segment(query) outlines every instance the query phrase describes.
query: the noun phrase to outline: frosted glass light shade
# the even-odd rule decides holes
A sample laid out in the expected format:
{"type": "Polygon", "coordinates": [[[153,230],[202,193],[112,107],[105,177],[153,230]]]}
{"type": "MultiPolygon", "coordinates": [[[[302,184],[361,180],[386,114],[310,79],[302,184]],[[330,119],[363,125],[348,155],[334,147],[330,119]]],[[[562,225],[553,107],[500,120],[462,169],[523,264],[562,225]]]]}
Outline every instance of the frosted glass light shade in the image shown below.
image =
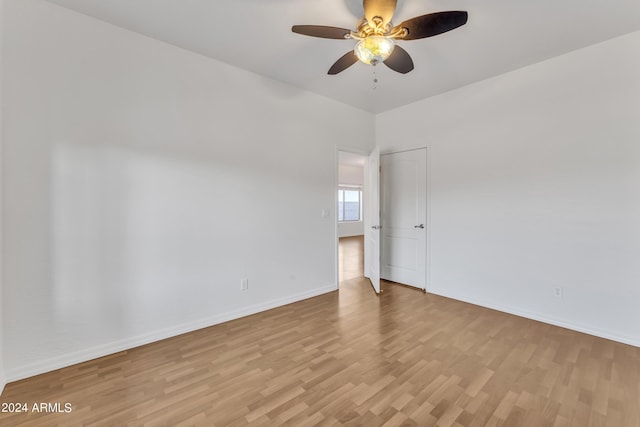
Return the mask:
{"type": "Polygon", "coordinates": [[[359,60],[367,64],[374,65],[387,59],[393,51],[395,44],[393,39],[382,36],[371,36],[359,41],[354,50],[355,53],[359,60]]]}

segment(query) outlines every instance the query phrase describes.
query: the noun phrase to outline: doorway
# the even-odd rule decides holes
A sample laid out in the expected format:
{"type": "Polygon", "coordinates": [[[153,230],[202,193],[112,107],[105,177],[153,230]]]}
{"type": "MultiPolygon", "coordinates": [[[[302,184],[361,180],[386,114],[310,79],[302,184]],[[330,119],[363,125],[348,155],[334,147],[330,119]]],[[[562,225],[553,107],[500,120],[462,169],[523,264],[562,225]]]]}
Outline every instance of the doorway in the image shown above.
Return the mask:
{"type": "Polygon", "coordinates": [[[429,259],[428,176],[428,151],[423,148],[380,154],[377,148],[369,155],[344,150],[337,148],[336,186],[336,206],[338,213],[336,220],[336,279],[339,287],[341,281],[357,277],[367,278],[376,293],[380,293],[380,279],[409,286],[426,291],[428,286],[429,259]],[[348,221],[357,219],[353,215],[356,200],[360,203],[360,221],[348,221]],[[345,172],[350,166],[357,166],[357,179],[345,172]],[[359,197],[344,193],[357,188],[362,190],[359,197]],[[364,272],[361,268],[364,259],[364,272]],[[352,207],[347,210],[348,202],[352,207]]]}
{"type": "Polygon", "coordinates": [[[336,205],[337,213],[337,255],[338,284],[344,281],[364,277],[364,218],[366,211],[364,204],[365,176],[365,164],[367,156],[357,153],[339,150],[338,154],[337,183],[337,201],[336,205]]]}

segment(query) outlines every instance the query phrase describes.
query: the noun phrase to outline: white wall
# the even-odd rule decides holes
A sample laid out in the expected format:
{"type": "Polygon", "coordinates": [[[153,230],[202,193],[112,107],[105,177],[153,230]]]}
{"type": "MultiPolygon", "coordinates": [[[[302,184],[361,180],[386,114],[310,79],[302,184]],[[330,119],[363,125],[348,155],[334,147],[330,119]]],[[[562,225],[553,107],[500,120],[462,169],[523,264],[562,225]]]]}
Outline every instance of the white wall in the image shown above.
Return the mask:
{"type": "MultiPolygon", "coordinates": [[[[339,184],[344,185],[357,185],[364,186],[364,167],[362,166],[340,164],[338,173],[339,175],[339,184]]],[[[353,221],[349,222],[338,222],[338,237],[344,237],[359,236],[364,234],[364,228],[363,221],[353,221]]]]}
{"type": "Polygon", "coordinates": [[[364,228],[363,221],[352,221],[348,222],[338,222],[338,235],[340,238],[345,237],[362,236],[364,233],[364,228]]]}
{"type": "Polygon", "coordinates": [[[377,140],[383,150],[423,146],[430,146],[431,214],[431,292],[565,326],[640,346],[640,286],[640,143],[640,32],[635,33],[379,115],[377,119],[377,140]],[[563,298],[553,296],[556,286],[563,288],[563,298]],[[394,141],[407,141],[403,147],[394,146],[394,141]]]}
{"type": "Polygon", "coordinates": [[[364,167],[362,166],[339,164],[339,184],[344,185],[364,185],[364,167]]]}
{"type": "Polygon", "coordinates": [[[3,52],[4,4],[4,0],[0,0],[0,395],[6,383],[6,379],[4,367],[4,338],[3,340],[4,330],[3,285],[3,237],[2,233],[3,221],[2,217],[3,205],[3,173],[4,175],[2,152],[3,154],[3,137],[4,133],[3,126],[3,72],[4,68],[3,61],[3,52]]]}
{"type": "Polygon", "coordinates": [[[374,137],[374,118],[371,114],[100,22],[40,0],[20,0],[6,4],[5,93],[5,363],[9,381],[335,289],[335,144],[369,152],[374,137]],[[240,291],[240,279],[249,278],[249,291],[240,291]],[[322,209],[331,209],[331,218],[322,218],[322,209]]]}

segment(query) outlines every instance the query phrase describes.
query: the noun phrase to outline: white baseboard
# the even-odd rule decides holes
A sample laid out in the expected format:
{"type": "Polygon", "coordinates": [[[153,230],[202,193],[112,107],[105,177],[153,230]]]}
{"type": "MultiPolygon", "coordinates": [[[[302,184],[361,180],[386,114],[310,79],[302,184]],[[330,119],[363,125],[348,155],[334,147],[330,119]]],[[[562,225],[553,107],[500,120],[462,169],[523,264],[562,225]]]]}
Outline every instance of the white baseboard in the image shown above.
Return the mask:
{"type": "Polygon", "coordinates": [[[640,339],[633,337],[618,334],[614,332],[576,324],[559,319],[520,309],[516,309],[469,297],[440,289],[430,289],[426,292],[444,297],[491,309],[529,319],[534,320],[572,330],[594,336],[607,339],[636,347],[640,347],[640,339]]]}
{"type": "Polygon", "coordinates": [[[280,298],[202,319],[155,331],[150,333],[128,338],[59,356],[47,360],[18,367],[7,371],[6,376],[7,382],[12,382],[87,361],[172,337],[261,312],[338,290],[337,285],[332,284],[290,296],[280,298]]]}
{"type": "Polygon", "coordinates": [[[1,372],[0,374],[0,394],[1,396],[3,392],[6,384],[6,381],[4,376],[1,372]]]}

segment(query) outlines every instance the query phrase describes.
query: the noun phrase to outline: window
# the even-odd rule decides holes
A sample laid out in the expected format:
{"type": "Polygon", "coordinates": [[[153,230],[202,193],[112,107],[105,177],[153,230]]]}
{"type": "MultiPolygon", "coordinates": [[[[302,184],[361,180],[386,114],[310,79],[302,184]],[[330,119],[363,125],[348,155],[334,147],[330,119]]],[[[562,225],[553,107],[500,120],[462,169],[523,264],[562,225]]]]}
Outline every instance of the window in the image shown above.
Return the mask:
{"type": "Polygon", "coordinates": [[[354,187],[340,186],[338,190],[338,221],[342,222],[351,221],[360,221],[362,216],[362,191],[361,187],[354,187]]]}

